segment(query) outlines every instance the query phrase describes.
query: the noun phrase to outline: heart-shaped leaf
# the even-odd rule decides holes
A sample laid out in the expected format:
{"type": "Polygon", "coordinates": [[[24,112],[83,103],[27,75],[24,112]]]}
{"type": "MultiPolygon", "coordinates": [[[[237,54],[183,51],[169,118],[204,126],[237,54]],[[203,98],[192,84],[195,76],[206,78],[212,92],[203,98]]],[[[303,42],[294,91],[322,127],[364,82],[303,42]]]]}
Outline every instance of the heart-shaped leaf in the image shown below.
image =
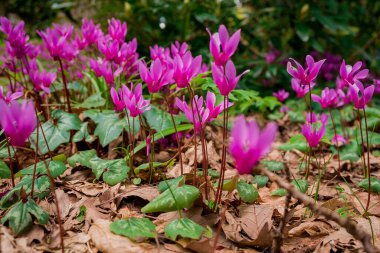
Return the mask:
{"type": "Polygon", "coordinates": [[[252,185],[244,181],[239,181],[237,185],[237,190],[241,199],[245,202],[249,203],[253,203],[259,196],[259,194],[256,188],[252,185]]]}
{"type": "Polygon", "coordinates": [[[202,226],[196,223],[190,219],[188,218],[180,218],[182,219],[177,219],[166,225],[164,229],[165,235],[166,236],[172,240],[176,240],[177,237],[180,236],[184,238],[188,238],[197,240],[201,238],[202,233],[206,231],[206,229],[202,226]]]}
{"type": "Polygon", "coordinates": [[[110,224],[110,229],[112,232],[116,234],[125,236],[133,240],[137,241],[141,241],[147,238],[155,238],[157,234],[155,224],[147,218],[138,218],[132,217],[132,218],[120,220],[115,221],[110,224]]]}

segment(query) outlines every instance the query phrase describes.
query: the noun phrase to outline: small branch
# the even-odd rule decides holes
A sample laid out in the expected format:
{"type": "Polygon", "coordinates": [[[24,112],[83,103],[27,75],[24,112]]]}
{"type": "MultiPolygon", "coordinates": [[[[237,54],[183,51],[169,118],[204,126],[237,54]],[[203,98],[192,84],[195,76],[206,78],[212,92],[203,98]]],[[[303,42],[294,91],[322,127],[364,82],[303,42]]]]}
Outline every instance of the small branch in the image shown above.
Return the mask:
{"type": "Polygon", "coordinates": [[[279,176],[271,172],[261,168],[257,168],[257,172],[261,173],[269,177],[271,181],[276,183],[282,188],[286,189],[291,195],[293,197],[300,201],[318,215],[322,215],[326,218],[335,222],[345,229],[356,239],[362,242],[365,251],[369,253],[373,253],[380,252],[380,249],[379,249],[371,243],[371,236],[354,222],[350,219],[344,218],[326,208],[322,207],[314,202],[314,200],[306,195],[300,192],[293,186],[287,182],[279,176]]]}

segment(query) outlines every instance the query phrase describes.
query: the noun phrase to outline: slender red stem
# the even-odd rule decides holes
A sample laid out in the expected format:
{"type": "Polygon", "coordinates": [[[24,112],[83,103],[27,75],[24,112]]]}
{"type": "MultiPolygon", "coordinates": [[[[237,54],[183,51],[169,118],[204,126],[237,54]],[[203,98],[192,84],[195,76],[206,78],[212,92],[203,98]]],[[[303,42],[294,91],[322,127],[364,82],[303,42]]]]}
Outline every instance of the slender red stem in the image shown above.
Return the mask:
{"type": "Polygon", "coordinates": [[[66,77],[64,73],[63,65],[61,59],[58,57],[59,64],[61,69],[63,83],[64,85],[64,89],[67,102],[68,110],[69,113],[72,113],[70,101],[70,97],[67,83],[66,77]]]}
{"type": "Polygon", "coordinates": [[[9,157],[10,167],[11,179],[13,189],[15,186],[14,174],[13,169],[13,163],[12,159],[13,160],[11,156],[10,147],[11,144],[10,143],[8,139],[7,144],[8,153],[9,157]]]}
{"type": "Polygon", "coordinates": [[[364,138],[363,136],[361,120],[360,111],[358,110],[357,116],[358,114],[359,127],[362,145],[361,144],[362,148],[362,155],[364,167],[363,170],[364,173],[362,173],[366,176],[367,172],[366,167],[367,169],[365,158],[364,138]]]}
{"type": "Polygon", "coordinates": [[[367,151],[367,167],[368,185],[368,197],[366,207],[366,212],[368,211],[370,203],[371,191],[371,182],[370,177],[371,177],[370,152],[369,138],[368,131],[367,118],[365,108],[363,108],[364,118],[366,135],[367,151]]]}
{"type": "MultiPolygon", "coordinates": [[[[338,171],[339,173],[341,169],[340,160],[340,151],[338,138],[336,138],[336,142],[338,158],[338,171]]],[[[336,126],[335,123],[332,112],[331,108],[329,108],[329,111],[331,119],[333,126],[333,128],[335,136],[337,136],[336,126]]]]}
{"type": "MultiPolygon", "coordinates": [[[[32,180],[31,191],[30,196],[31,194],[31,198],[33,198],[34,192],[34,188],[36,176],[37,160],[37,158],[39,150],[39,127],[37,127],[36,132],[36,146],[34,162],[33,175],[32,180]]],[[[37,117],[37,121],[39,121],[38,119],[38,115],[37,117]]]]}

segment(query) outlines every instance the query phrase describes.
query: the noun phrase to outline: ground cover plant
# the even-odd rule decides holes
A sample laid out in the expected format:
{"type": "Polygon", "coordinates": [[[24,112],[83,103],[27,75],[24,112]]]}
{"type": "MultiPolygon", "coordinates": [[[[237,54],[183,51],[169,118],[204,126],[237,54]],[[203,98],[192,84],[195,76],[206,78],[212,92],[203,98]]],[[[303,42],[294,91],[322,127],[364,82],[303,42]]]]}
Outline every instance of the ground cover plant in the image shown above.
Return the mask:
{"type": "Polygon", "coordinates": [[[194,55],[186,42],[172,41],[169,47],[150,45],[150,57],[139,56],[137,39],[128,37],[127,23],[115,18],[108,19],[107,31],[90,19],[83,19],[80,29],[70,24],[56,24],[36,32],[40,39],[31,41],[24,28],[24,22],[13,23],[5,17],[0,17],[0,30],[4,39],[1,68],[4,85],[0,86],[0,126],[1,248],[3,252],[33,251],[104,252],[232,252],[355,251],[378,252],[380,243],[380,186],[379,153],[380,137],[377,126],[380,119],[377,98],[380,88],[378,80],[371,80],[369,70],[363,62],[340,61],[334,86],[327,86],[319,80],[319,75],[331,59],[317,59],[310,54],[298,59],[288,58],[283,68],[292,80],[270,96],[260,96],[259,91],[238,89],[239,81],[249,77],[250,68],[239,72],[235,65],[242,31],[229,29],[221,23],[217,30],[205,29],[209,37],[208,46],[211,62],[207,62],[202,55],[194,55]]]}

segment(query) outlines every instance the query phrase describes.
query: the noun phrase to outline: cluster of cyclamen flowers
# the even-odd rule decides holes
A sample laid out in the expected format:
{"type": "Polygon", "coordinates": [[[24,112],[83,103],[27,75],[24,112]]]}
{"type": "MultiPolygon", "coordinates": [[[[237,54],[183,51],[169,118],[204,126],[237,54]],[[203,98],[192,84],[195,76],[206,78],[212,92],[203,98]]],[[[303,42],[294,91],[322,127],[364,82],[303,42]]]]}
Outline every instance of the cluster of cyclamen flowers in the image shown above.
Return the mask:
{"type": "MultiPolygon", "coordinates": [[[[321,60],[317,62],[309,55],[306,58],[306,68],[293,59],[288,64],[287,68],[288,72],[292,77],[291,83],[293,89],[296,93],[298,98],[302,98],[309,93],[312,101],[321,105],[322,109],[330,109],[339,108],[345,105],[352,103],[356,109],[360,110],[365,108],[366,104],[370,102],[374,93],[375,87],[373,84],[365,88],[361,80],[368,78],[368,69],[362,69],[362,62],[357,62],[352,66],[346,64],[344,59],[340,67],[340,77],[337,77],[336,82],[336,88],[324,88],[320,96],[315,94],[311,94],[312,89],[316,85],[315,80],[325,60],[321,60]],[[292,64],[292,61],[296,66],[295,68],[292,64]]],[[[317,147],[324,134],[328,118],[328,115],[322,115],[321,120],[322,124],[319,130],[316,130],[316,125],[312,126],[316,121],[312,120],[313,114],[309,114],[307,117],[307,122],[302,129],[302,132],[308,142],[310,147],[317,147]]],[[[347,142],[344,137],[336,133],[332,140],[335,145],[344,144],[347,142]]],[[[274,94],[280,101],[282,100],[281,96],[282,90],[278,93],[274,94]]]]}

